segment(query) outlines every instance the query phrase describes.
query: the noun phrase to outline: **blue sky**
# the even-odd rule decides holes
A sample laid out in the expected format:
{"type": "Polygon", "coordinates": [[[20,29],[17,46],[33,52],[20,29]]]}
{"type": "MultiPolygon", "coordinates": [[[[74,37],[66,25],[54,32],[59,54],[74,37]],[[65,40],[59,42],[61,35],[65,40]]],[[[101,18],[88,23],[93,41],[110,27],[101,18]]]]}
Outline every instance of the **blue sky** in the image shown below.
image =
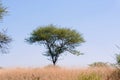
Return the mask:
{"type": "Polygon", "coordinates": [[[115,47],[115,43],[116,44],[120,45],[120,35],[119,37],[120,31],[120,1],[118,0],[11,0],[2,0],[3,5],[7,7],[9,12],[4,18],[1,22],[1,29],[4,28],[8,30],[8,35],[10,35],[13,39],[13,41],[10,46],[10,50],[9,54],[3,55],[2,53],[0,56],[0,66],[7,67],[35,67],[44,66],[52,63],[46,59],[48,58],[40,54],[45,52],[45,50],[43,46],[35,45],[30,45],[26,43],[24,39],[28,37],[29,37],[30,33],[39,26],[44,25],[52,24],[77,30],[78,32],[82,33],[84,38],[86,41],[85,43],[81,45],[78,49],[79,50],[85,54],[81,56],[75,56],[71,54],[66,54],[61,56],[59,62],[58,60],[58,65],[71,67],[72,66],[86,66],[91,63],[99,61],[106,62],[115,63],[115,53],[117,53],[120,51],[115,47]]]}

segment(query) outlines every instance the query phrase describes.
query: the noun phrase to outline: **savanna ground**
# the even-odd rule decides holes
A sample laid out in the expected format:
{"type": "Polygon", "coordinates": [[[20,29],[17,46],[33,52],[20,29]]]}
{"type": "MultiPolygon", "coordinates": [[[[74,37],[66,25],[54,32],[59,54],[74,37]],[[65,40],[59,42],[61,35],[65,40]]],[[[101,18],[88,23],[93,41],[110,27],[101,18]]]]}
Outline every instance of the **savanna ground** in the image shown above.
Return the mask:
{"type": "Polygon", "coordinates": [[[48,66],[50,67],[36,68],[11,68],[7,69],[7,68],[0,69],[0,80],[120,80],[120,71],[117,70],[113,68],[109,67],[96,67],[80,68],[68,68],[54,67],[48,66]]]}

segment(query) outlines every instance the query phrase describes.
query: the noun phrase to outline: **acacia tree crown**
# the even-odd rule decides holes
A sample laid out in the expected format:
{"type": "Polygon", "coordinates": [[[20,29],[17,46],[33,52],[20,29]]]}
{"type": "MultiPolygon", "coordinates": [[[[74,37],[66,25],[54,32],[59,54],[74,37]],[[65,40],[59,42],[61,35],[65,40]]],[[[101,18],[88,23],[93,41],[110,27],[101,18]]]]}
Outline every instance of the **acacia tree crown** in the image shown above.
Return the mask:
{"type": "Polygon", "coordinates": [[[50,58],[54,65],[55,64],[56,64],[57,61],[59,56],[66,51],[67,51],[73,54],[79,55],[80,54],[76,49],[75,51],[75,47],[80,46],[78,45],[84,42],[85,42],[82,36],[77,31],[66,28],[59,28],[54,25],[47,25],[49,26],[45,26],[39,27],[35,30],[32,32],[30,37],[26,39],[27,41],[27,42],[31,43],[35,43],[44,44],[46,46],[47,50],[46,54],[43,55],[47,56],[50,57],[50,58]]]}

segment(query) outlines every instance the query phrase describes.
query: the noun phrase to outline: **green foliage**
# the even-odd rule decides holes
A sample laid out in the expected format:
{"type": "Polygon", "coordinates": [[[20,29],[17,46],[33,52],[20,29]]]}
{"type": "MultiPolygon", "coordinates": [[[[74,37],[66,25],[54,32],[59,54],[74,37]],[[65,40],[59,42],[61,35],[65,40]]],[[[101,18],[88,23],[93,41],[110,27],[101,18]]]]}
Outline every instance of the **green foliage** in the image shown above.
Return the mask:
{"type": "MultiPolygon", "coordinates": [[[[117,67],[115,68],[120,69],[120,52],[116,54],[115,53],[115,57],[116,63],[112,65],[114,66],[112,67],[117,67]]],[[[116,46],[120,51],[120,48],[117,44],[116,46]]]]}
{"type": "Polygon", "coordinates": [[[0,32],[0,52],[5,53],[7,53],[8,52],[9,44],[12,40],[10,37],[5,34],[5,32],[0,32]]]}
{"type": "Polygon", "coordinates": [[[67,51],[73,54],[78,55],[80,54],[79,51],[75,50],[75,47],[79,46],[80,44],[84,42],[84,40],[82,36],[80,35],[82,34],[80,34],[74,30],[73,30],[66,28],[58,28],[57,26],[53,25],[48,25],[46,26],[38,27],[37,29],[32,32],[30,37],[26,39],[27,42],[32,43],[44,44],[48,51],[43,55],[50,57],[50,61],[51,59],[53,63],[55,66],[56,60],[57,62],[59,55],[60,57],[60,54],[66,51],[67,51]]]}
{"type": "Polygon", "coordinates": [[[119,66],[120,66],[120,54],[116,54],[116,61],[119,66]]]}
{"type": "Polygon", "coordinates": [[[0,0],[0,19],[3,19],[3,17],[7,12],[6,8],[4,7],[3,6],[0,0]]]}
{"type": "MultiPolygon", "coordinates": [[[[8,45],[12,40],[9,36],[5,34],[5,31],[1,32],[0,33],[0,52],[5,53],[9,52],[8,51],[8,45]]],[[[0,20],[2,20],[4,15],[7,13],[6,8],[2,6],[1,0],[0,2],[0,20]]]]}
{"type": "Polygon", "coordinates": [[[103,62],[95,62],[89,65],[91,67],[108,67],[108,64],[103,62]]]}
{"type": "Polygon", "coordinates": [[[78,80],[102,80],[102,77],[99,75],[95,73],[91,73],[87,74],[81,74],[78,78],[78,80]]]}

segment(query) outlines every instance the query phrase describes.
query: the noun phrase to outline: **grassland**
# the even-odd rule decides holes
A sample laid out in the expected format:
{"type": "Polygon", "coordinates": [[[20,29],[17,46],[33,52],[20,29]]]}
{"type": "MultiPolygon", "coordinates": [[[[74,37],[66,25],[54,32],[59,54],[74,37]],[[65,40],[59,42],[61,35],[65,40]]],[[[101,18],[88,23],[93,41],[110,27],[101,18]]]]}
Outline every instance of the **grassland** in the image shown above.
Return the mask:
{"type": "MultiPolygon", "coordinates": [[[[46,67],[42,68],[18,68],[4,69],[6,68],[0,69],[0,80],[119,80],[119,78],[117,78],[115,79],[113,75],[112,77],[113,73],[114,75],[115,69],[108,67],[97,67],[81,68],[76,68],[78,69],[71,68],[67,69],[69,68],[52,67],[46,67]]],[[[120,75],[116,74],[119,75],[115,77],[119,77],[120,75]]]]}

